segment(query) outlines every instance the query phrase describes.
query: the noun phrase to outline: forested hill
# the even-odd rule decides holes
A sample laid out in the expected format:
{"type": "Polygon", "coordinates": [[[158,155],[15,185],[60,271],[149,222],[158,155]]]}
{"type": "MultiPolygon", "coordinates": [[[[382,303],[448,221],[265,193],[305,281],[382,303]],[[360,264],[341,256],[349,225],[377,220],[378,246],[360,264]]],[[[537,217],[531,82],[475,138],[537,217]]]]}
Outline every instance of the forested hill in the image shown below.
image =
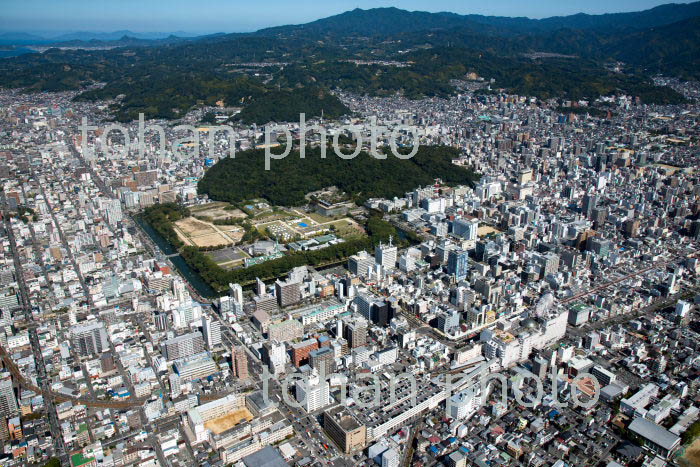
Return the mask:
{"type": "Polygon", "coordinates": [[[576,15],[539,20],[444,13],[411,12],[394,8],[358,9],[305,24],[265,29],[254,33],[217,35],[163,43],[149,47],[129,46],[106,50],[53,50],[0,60],[0,87],[53,92],[94,88],[75,97],[80,100],[114,100],[111,109],[115,119],[125,121],[136,119],[141,111],[148,118],[178,119],[194,108],[224,103],[228,107],[244,107],[239,118],[245,122],[283,121],[303,111],[309,116],[339,116],[347,111],[330,91],[341,89],[367,95],[402,95],[409,98],[450,95],[456,92],[451,80],[461,80],[471,71],[488,80],[494,79],[493,88],[540,98],[595,99],[602,95],[626,93],[648,104],[675,104],[684,100],[672,89],[655,87],[650,76],[657,74],[700,80],[700,2],[688,4],[670,4],[639,12],[599,15],[576,15]],[[610,62],[624,61],[623,67],[611,72],[610,62]]]}
{"type": "Polygon", "coordinates": [[[352,113],[349,109],[334,95],[322,88],[314,86],[308,86],[291,90],[273,91],[263,94],[254,100],[252,105],[246,106],[235,118],[245,123],[265,124],[272,121],[280,122],[298,121],[300,113],[304,113],[307,118],[316,117],[335,118],[352,113]]]}
{"type": "MultiPolygon", "coordinates": [[[[441,146],[421,146],[412,159],[398,159],[391,153],[383,161],[363,152],[351,160],[341,159],[329,148],[326,158],[322,160],[320,148],[308,148],[304,159],[299,158],[299,151],[293,150],[284,160],[271,160],[271,170],[265,171],[264,150],[253,150],[237,153],[235,157],[222,159],[207,171],[197,187],[200,194],[206,194],[213,199],[236,203],[255,198],[263,198],[276,205],[291,206],[304,204],[304,194],[330,186],[335,186],[352,195],[359,202],[371,197],[392,198],[396,196],[400,197],[419,186],[433,184],[436,177],[448,184],[471,184],[479,178],[476,174],[465,168],[453,165],[451,161],[460,155],[457,149],[441,146]]],[[[352,149],[346,149],[345,153],[351,153],[352,149]]],[[[277,148],[277,152],[282,152],[281,148],[277,148]]]]}
{"type": "Polygon", "coordinates": [[[562,29],[581,30],[612,30],[653,28],[700,16],[700,1],[686,4],[667,4],[641,11],[593,15],[581,13],[567,16],[557,16],[540,19],[532,19],[524,17],[510,17],[469,14],[462,15],[449,12],[440,12],[408,11],[393,7],[383,7],[363,10],[359,8],[305,24],[281,26],[260,30],[255,34],[266,35],[318,34],[334,35],[381,36],[406,32],[427,31],[441,29],[467,28],[474,32],[507,35],[551,32],[562,29]]]}

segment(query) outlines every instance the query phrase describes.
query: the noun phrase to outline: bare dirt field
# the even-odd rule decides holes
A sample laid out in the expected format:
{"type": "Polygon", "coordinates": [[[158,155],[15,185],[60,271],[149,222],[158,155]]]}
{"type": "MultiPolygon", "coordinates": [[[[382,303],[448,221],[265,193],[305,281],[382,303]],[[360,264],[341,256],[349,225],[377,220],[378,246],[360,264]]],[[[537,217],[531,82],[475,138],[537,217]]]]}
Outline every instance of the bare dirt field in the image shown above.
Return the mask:
{"type": "Polygon", "coordinates": [[[492,233],[498,234],[496,233],[501,233],[501,231],[493,227],[485,225],[481,225],[478,229],[477,233],[479,237],[485,236],[492,233]]]}
{"type": "Polygon", "coordinates": [[[700,466],[700,438],[697,438],[685,451],[684,455],[681,459],[681,465],[689,466],[700,466]]]}
{"type": "Polygon", "coordinates": [[[192,238],[191,240],[199,247],[210,247],[222,245],[228,245],[234,243],[226,238],[218,232],[217,233],[209,234],[192,238]]]}
{"type": "Polygon", "coordinates": [[[244,420],[250,421],[253,420],[253,415],[245,408],[240,409],[204,423],[205,428],[206,428],[217,434],[227,430],[235,426],[244,420]]]}
{"type": "Polygon", "coordinates": [[[188,245],[194,245],[200,247],[210,247],[222,245],[230,245],[239,242],[244,234],[243,229],[238,226],[218,226],[190,217],[176,222],[174,228],[179,237],[188,245]]]}
{"type": "Polygon", "coordinates": [[[237,226],[227,226],[223,225],[221,226],[217,226],[219,230],[223,232],[232,240],[237,243],[240,242],[243,237],[245,232],[241,227],[237,226]]]}
{"type": "Polygon", "coordinates": [[[224,202],[214,202],[203,205],[191,207],[190,211],[193,215],[198,216],[208,217],[214,220],[233,218],[244,218],[248,216],[245,213],[239,209],[235,209],[231,210],[227,209],[230,205],[224,202]]]}
{"type": "Polygon", "coordinates": [[[216,233],[215,229],[209,224],[191,217],[189,217],[175,222],[175,224],[182,232],[184,234],[188,236],[193,237],[214,233],[216,233]]]}

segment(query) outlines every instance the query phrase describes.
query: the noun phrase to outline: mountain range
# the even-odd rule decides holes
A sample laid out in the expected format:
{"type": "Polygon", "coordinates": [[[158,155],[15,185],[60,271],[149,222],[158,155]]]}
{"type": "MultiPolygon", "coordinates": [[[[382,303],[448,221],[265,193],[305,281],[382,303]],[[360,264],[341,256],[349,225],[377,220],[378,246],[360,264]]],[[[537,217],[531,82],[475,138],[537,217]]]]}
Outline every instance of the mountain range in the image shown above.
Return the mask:
{"type": "Polygon", "coordinates": [[[649,77],[658,73],[688,79],[700,79],[700,3],[669,4],[638,12],[592,15],[583,14],[537,19],[407,11],[396,8],[357,9],[304,24],[267,28],[251,33],[216,34],[191,38],[168,36],[150,40],[122,30],[99,37],[83,33],[65,37],[45,47],[85,48],[81,51],[50,49],[40,54],[29,54],[0,60],[0,86],[42,91],[76,90],[95,83],[106,83],[102,87],[81,93],[77,99],[121,99],[112,106],[117,119],[130,120],[142,112],[151,117],[176,118],[195,105],[211,105],[220,101],[245,107],[243,114],[254,120],[287,116],[298,108],[312,109],[341,108],[325,90],[341,89],[372,95],[390,95],[397,92],[414,99],[423,96],[445,96],[455,92],[452,82],[473,74],[495,80],[494,88],[542,98],[594,99],[601,95],[628,93],[650,103],[679,103],[684,99],[669,88],[656,87],[649,77]],[[351,62],[359,60],[371,64],[360,66],[351,62]],[[404,62],[404,67],[392,66],[396,62],[404,62]],[[624,62],[611,68],[610,62],[624,62]]]}
{"type": "Polygon", "coordinates": [[[368,9],[356,9],[301,25],[283,26],[259,30],[256,34],[288,34],[296,32],[323,34],[389,35],[407,32],[437,29],[468,28],[474,31],[502,34],[540,33],[566,29],[600,30],[613,31],[624,29],[643,29],[667,25],[690,18],[700,16],[700,2],[684,4],[665,4],[645,11],[594,15],[581,13],[568,16],[558,16],[541,19],[533,19],[522,17],[487,16],[474,14],[462,15],[449,12],[432,13],[417,11],[408,11],[392,7],[368,9]]]}
{"type": "Polygon", "coordinates": [[[137,39],[148,40],[153,40],[164,39],[172,36],[185,38],[198,36],[182,31],[165,33],[159,32],[133,32],[129,30],[121,30],[110,32],[97,32],[81,31],[56,34],[37,34],[22,32],[0,32],[0,40],[3,44],[12,42],[25,44],[32,43],[53,43],[69,41],[114,41],[119,40],[125,36],[137,39]]]}

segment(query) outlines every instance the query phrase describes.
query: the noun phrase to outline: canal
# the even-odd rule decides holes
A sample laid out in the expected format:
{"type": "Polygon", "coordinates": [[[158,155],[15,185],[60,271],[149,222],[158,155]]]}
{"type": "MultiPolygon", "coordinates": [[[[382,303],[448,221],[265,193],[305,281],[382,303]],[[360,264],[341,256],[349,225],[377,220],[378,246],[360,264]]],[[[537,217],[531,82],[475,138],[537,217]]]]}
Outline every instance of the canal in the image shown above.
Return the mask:
{"type": "Polygon", "coordinates": [[[163,255],[171,256],[168,258],[177,270],[203,298],[215,298],[219,296],[214,289],[209,286],[196,271],[192,269],[178,253],[178,251],[144,220],[140,214],[133,217],[141,228],[158,248],[163,255]]]}

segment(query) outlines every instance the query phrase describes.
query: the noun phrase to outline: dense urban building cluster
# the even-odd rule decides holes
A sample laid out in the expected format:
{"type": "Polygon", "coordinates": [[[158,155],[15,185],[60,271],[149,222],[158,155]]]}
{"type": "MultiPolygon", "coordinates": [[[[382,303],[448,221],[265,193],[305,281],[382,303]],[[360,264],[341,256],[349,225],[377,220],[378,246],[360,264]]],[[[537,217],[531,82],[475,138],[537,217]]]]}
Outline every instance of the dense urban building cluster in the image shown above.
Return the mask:
{"type": "MultiPolygon", "coordinates": [[[[70,466],[283,465],[607,466],[679,464],[700,418],[700,279],[700,163],[697,103],[652,107],[625,96],[597,100],[606,115],[586,111],[594,102],[565,102],[486,92],[487,81],[462,82],[459,96],[416,100],[337,93],[355,116],[337,120],[311,120],[320,129],[345,138],[344,149],[351,153],[353,133],[344,124],[369,137],[373,121],[388,128],[376,143],[388,155],[392,129],[399,145],[445,145],[459,150],[453,168],[469,167],[481,176],[473,186],[446,184],[442,179],[390,199],[371,198],[355,204],[353,196],[330,187],[307,197],[307,206],[272,206],[263,198],[232,206],[198,194],[197,183],[211,166],[236,151],[262,147],[266,130],[279,152],[278,136],[300,137],[299,122],[263,126],[236,124],[234,138],[198,122],[213,109],[194,110],[179,122],[198,126],[199,147],[170,122],[148,120],[145,125],[162,125],[167,144],[163,152],[152,131],[139,141],[138,122],[126,124],[130,138],[110,130],[106,105],[71,101],[75,93],[0,92],[0,172],[2,211],[0,262],[0,464],[10,466],[44,462],[53,457],[70,466]],[[142,215],[143,209],[170,203],[185,207],[173,230],[185,247],[197,247],[224,268],[245,268],[302,252],[323,250],[364,234],[364,220],[379,215],[397,234],[326,267],[299,266],[281,275],[214,291],[142,215]],[[83,118],[99,128],[84,133],[79,129],[83,118]]],[[[657,79],[692,99],[698,96],[698,84],[657,79]]],[[[307,143],[318,147],[321,135],[308,133],[307,143]]]]}

